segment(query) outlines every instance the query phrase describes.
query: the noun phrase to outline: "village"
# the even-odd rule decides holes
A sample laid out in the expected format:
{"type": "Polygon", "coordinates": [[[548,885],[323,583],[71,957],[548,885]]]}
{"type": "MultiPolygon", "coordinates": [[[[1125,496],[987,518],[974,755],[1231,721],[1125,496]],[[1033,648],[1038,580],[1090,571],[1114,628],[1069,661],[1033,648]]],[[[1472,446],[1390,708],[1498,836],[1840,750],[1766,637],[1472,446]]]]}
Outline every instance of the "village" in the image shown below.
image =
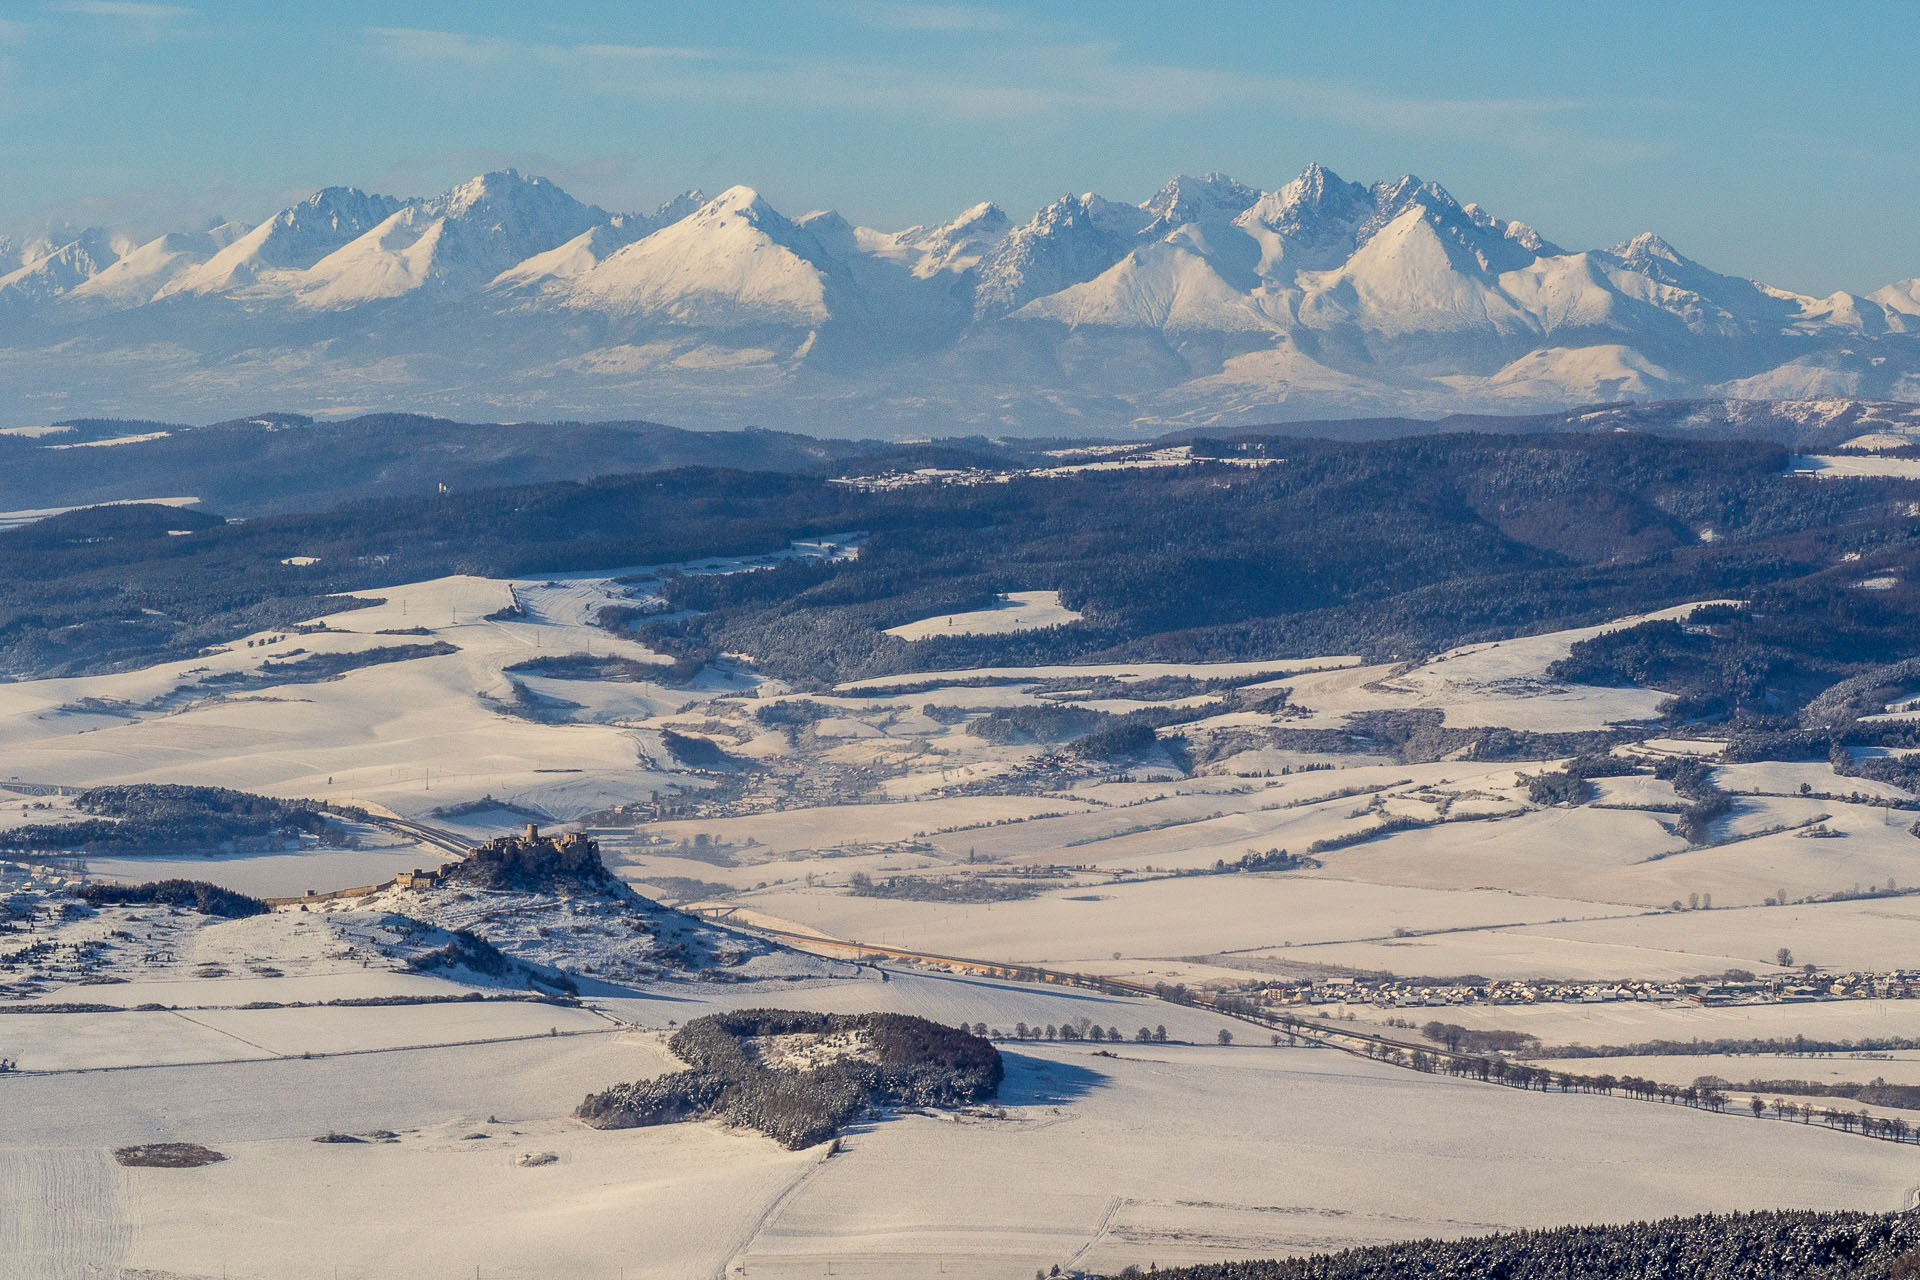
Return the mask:
{"type": "Polygon", "coordinates": [[[1676,981],[1562,982],[1547,980],[1469,980],[1440,982],[1390,976],[1330,977],[1262,983],[1253,996],[1261,1004],[1276,1006],[1364,1004],[1379,1007],[1437,1007],[1461,1005],[1531,1005],[1553,1003],[1663,1002],[1713,1006],[1792,1003],[1860,999],[1908,999],[1920,997],[1920,971],[1904,969],[1823,974],[1810,965],[1766,977],[1736,969],[1720,976],[1676,981]]]}

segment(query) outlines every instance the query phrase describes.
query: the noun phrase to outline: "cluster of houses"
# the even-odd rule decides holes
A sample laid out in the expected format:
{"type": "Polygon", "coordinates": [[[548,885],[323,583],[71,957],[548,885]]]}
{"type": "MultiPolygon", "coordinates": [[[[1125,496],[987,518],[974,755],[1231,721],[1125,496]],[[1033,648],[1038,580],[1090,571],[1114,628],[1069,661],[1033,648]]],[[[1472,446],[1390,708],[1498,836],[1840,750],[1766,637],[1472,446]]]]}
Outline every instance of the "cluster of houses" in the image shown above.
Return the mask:
{"type": "Polygon", "coordinates": [[[1255,997],[1269,1006],[1364,1004],[1386,1007],[1435,1007],[1476,1004],[1515,1005],[1551,1003],[1602,1003],[1627,1001],[1710,1005],[1764,1004],[1855,999],[1903,999],[1920,997],[1920,969],[1817,975],[1798,970],[1760,978],[1744,974],[1676,981],[1566,982],[1546,980],[1508,980],[1438,984],[1388,977],[1340,977],[1266,983],[1255,997]]]}

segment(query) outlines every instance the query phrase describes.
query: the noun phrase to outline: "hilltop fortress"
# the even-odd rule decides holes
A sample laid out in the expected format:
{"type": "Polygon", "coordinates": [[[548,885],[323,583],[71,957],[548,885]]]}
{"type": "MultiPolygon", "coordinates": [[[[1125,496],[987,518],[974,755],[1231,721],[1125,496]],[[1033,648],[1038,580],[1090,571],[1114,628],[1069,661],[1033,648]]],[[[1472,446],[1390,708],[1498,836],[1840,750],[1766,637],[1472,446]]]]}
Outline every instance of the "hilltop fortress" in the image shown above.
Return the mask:
{"type": "Polygon", "coordinates": [[[442,883],[457,883],[485,889],[545,892],[568,888],[604,890],[619,887],[619,881],[604,867],[596,841],[576,831],[557,838],[541,834],[537,825],[529,822],[521,834],[497,837],[473,848],[465,859],[441,869],[442,883]]]}

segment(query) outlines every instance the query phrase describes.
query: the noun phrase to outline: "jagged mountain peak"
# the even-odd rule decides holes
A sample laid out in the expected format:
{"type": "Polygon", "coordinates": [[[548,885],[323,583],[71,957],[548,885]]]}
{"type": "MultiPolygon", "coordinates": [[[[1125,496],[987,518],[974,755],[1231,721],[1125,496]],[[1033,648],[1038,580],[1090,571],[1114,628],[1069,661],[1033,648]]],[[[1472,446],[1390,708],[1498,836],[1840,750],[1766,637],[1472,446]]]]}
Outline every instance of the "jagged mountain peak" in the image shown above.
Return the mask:
{"type": "Polygon", "coordinates": [[[1003,241],[1013,225],[1005,212],[992,202],[982,202],[965,209],[945,223],[930,226],[918,225],[890,234],[862,230],[859,234],[861,249],[881,259],[907,265],[914,276],[924,279],[943,274],[962,274],[972,270],[1003,241]]]}
{"type": "Polygon", "coordinates": [[[23,265],[29,267],[58,260],[92,273],[116,261],[121,254],[121,246],[131,247],[126,240],[105,227],[91,226],[46,241],[36,249],[30,249],[23,265]]]}
{"type": "Polygon", "coordinates": [[[1337,173],[1318,161],[1312,161],[1283,189],[1298,192],[1296,198],[1320,199],[1330,190],[1358,188],[1360,184],[1348,183],[1337,173]]]}
{"type": "Polygon", "coordinates": [[[543,177],[522,174],[513,167],[478,175],[454,186],[426,203],[424,208],[431,216],[459,218],[472,216],[484,210],[517,206],[556,206],[564,208],[587,208],[550,180],[543,177]]]}
{"type": "Polygon", "coordinates": [[[1476,203],[1467,203],[1462,210],[1476,226],[1495,233],[1536,255],[1559,254],[1561,250],[1543,237],[1531,225],[1518,221],[1501,220],[1476,203]]]}
{"type": "Polygon", "coordinates": [[[603,209],[582,204],[548,180],[509,169],[478,175],[427,201],[405,204],[377,225],[314,263],[295,286],[300,303],[310,309],[336,309],[405,296],[423,288],[457,294],[484,286],[513,266],[568,242],[591,227],[612,220],[603,209]]]}
{"type": "Polygon", "coordinates": [[[21,266],[0,277],[0,296],[15,305],[36,305],[56,300],[112,266],[122,256],[113,234],[105,228],[89,227],[57,244],[50,240],[29,248],[21,266]]]}
{"type": "Polygon", "coordinates": [[[820,239],[831,230],[827,218],[846,231],[827,237],[851,245],[852,229],[836,214],[815,214],[812,227],[779,214],[754,188],[738,184],[720,193],[689,215],[620,249],[585,273],[565,295],[562,305],[578,311],[595,311],[623,318],[643,318],[680,328],[749,328],[757,325],[810,326],[830,318],[825,299],[825,279],[830,270],[820,239]]]}
{"type": "Polygon", "coordinates": [[[710,197],[696,186],[661,203],[646,219],[656,227],[668,225],[690,215],[709,202],[710,197]]]}
{"type": "Polygon", "coordinates": [[[826,209],[810,211],[791,220],[795,226],[802,227],[824,236],[844,236],[853,234],[853,224],[837,211],[826,209]]]}
{"type": "Polygon", "coordinates": [[[1258,275],[1268,279],[1288,279],[1301,270],[1327,270],[1344,262],[1357,246],[1361,227],[1376,213],[1369,188],[1345,181],[1332,171],[1315,162],[1278,190],[1262,194],[1233,223],[1254,239],[1259,247],[1258,275]]]}
{"type": "Polygon", "coordinates": [[[1609,252],[1631,265],[1638,265],[1657,260],[1676,265],[1691,265],[1690,261],[1683,256],[1669,243],[1655,233],[1643,232],[1613,247],[1609,252]]]}
{"type": "Polygon", "coordinates": [[[1370,190],[1361,184],[1346,181],[1333,171],[1315,162],[1278,190],[1262,197],[1255,207],[1264,221],[1275,222],[1290,216],[1305,217],[1308,211],[1333,210],[1347,217],[1371,204],[1370,190]]]}
{"type": "Polygon", "coordinates": [[[744,185],[733,185],[714,197],[692,215],[701,218],[743,216],[755,220],[780,216],[755,188],[744,185]]]}
{"type": "Polygon", "coordinates": [[[1891,313],[1906,317],[1920,318],[1920,277],[1895,282],[1871,293],[1868,299],[1891,313]]]}
{"type": "Polygon", "coordinates": [[[1261,197],[1262,193],[1216,171],[1197,177],[1182,174],[1172,179],[1140,206],[1150,217],[1153,224],[1169,229],[1192,223],[1227,223],[1244,212],[1261,197]]]}
{"type": "Polygon", "coordinates": [[[961,212],[947,224],[947,228],[987,228],[1004,230],[1010,227],[1011,222],[1007,214],[995,203],[989,201],[978,203],[961,212]]]}
{"type": "Polygon", "coordinates": [[[412,202],[390,196],[373,194],[352,186],[330,186],[319,190],[232,239],[205,262],[186,270],[162,286],[156,296],[218,293],[254,285],[275,272],[303,270],[367,232],[412,202]]]}
{"type": "Polygon", "coordinates": [[[361,213],[370,208],[385,207],[389,211],[411,202],[395,197],[371,193],[355,186],[335,185],[321,188],[274,216],[270,221],[298,222],[321,218],[331,221],[361,213]]]}
{"type": "Polygon", "coordinates": [[[980,265],[981,279],[975,294],[975,313],[983,317],[1007,314],[1036,298],[1093,278],[1124,256],[1152,219],[1142,206],[1113,202],[1091,192],[1062,196],[1039,210],[1028,223],[1012,228],[980,265]]]}

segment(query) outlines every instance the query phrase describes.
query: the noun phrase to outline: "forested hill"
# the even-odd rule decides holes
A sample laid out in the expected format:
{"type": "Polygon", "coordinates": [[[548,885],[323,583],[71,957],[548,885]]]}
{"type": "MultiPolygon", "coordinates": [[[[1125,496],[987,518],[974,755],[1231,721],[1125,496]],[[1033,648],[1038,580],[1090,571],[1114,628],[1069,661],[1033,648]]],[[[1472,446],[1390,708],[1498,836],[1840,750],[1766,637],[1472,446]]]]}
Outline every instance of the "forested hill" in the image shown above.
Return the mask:
{"type": "MultiPolygon", "coordinates": [[[[859,529],[871,535],[856,560],[670,583],[671,604],[694,613],[670,624],[630,618],[650,642],[683,655],[746,651],[775,672],[803,682],[988,662],[1149,656],[1189,660],[1347,652],[1401,658],[1470,640],[1595,621],[1684,600],[1808,589],[1811,609],[1873,609],[1883,621],[1919,611],[1903,565],[1920,554],[1920,521],[1908,515],[1920,485],[1898,480],[1821,481],[1790,474],[1784,449],[1755,443],[1683,441],[1628,433],[1599,436],[1440,435],[1366,444],[1292,441],[1261,459],[1014,478],[1003,482],[860,489],[810,473],[690,469],[344,505],[327,512],[231,522],[155,506],[83,510],[0,534],[0,670],[15,675],[92,670],[147,661],[323,611],[321,597],[453,573],[522,576],[772,551],[793,538],[859,529]],[[988,602],[1014,590],[1054,590],[1086,620],[1049,631],[907,642],[883,634],[886,627],[988,602]],[[1896,584],[1871,594],[1843,589],[1869,569],[1896,584]]],[[[1875,643],[1903,645],[1900,626],[1877,626],[1875,643]]]]}
{"type": "MultiPolygon", "coordinates": [[[[685,429],[642,420],[470,422],[410,413],[375,413],[335,419],[271,411],[205,425],[79,417],[29,432],[0,432],[0,513],[188,495],[224,515],[250,517],[327,509],[343,502],[556,481],[687,467],[706,467],[816,475],[864,475],[921,468],[1005,468],[1049,464],[1049,451],[1073,444],[1119,447],[1111,440],[990,439],[979,435],[906,442],[806,436],[785,431],[685,429]]],[[[1199,442],[1373,441],[1436,434],[1611,434],[1629,431],[1693,439],[1752,439],[1809,452],[1830,451],[1873,433],[1920,437],[1920,405],[1869,401],[1672,400],[1588,406],[1565,412],[1523,415],[1457,414],[1442,418],[1339,418],[1231,428],[1186,428],[1152,440],[1133,438],[1140,449],[1199,442]]]]}
{"type": "Polygon", "coordinates": [[[1284,1260],[1238,1262],[1156,1271],[1163,1280],[1494,1280],[1908,1280],[1920,1274],[1920,1217],[1910,1214],[1763,1212],[1733,1215],[1715,1215],[1613,1226],[1572,1227],[1450,1241],[1422,1240],[1284,1260]]]}
{"type": "Polygon", "coordinates": [[[267,414],[203,426],[75,419],[42,436],[0,434],[0,510],[52,508],[180,495],[197,497],[202,505],[235,517],[318,510],[351,501],[495,487],[696,466],[825,475],[856,469],[1009,465],[1030,458],[1040,442],[1008,447],[973,438],[914,445],[808,436],[763,430],[693,431],[642,421],[514,423],[467,423],[415,414],[381,413],[323,422],[300,414],[267,414]]]}

